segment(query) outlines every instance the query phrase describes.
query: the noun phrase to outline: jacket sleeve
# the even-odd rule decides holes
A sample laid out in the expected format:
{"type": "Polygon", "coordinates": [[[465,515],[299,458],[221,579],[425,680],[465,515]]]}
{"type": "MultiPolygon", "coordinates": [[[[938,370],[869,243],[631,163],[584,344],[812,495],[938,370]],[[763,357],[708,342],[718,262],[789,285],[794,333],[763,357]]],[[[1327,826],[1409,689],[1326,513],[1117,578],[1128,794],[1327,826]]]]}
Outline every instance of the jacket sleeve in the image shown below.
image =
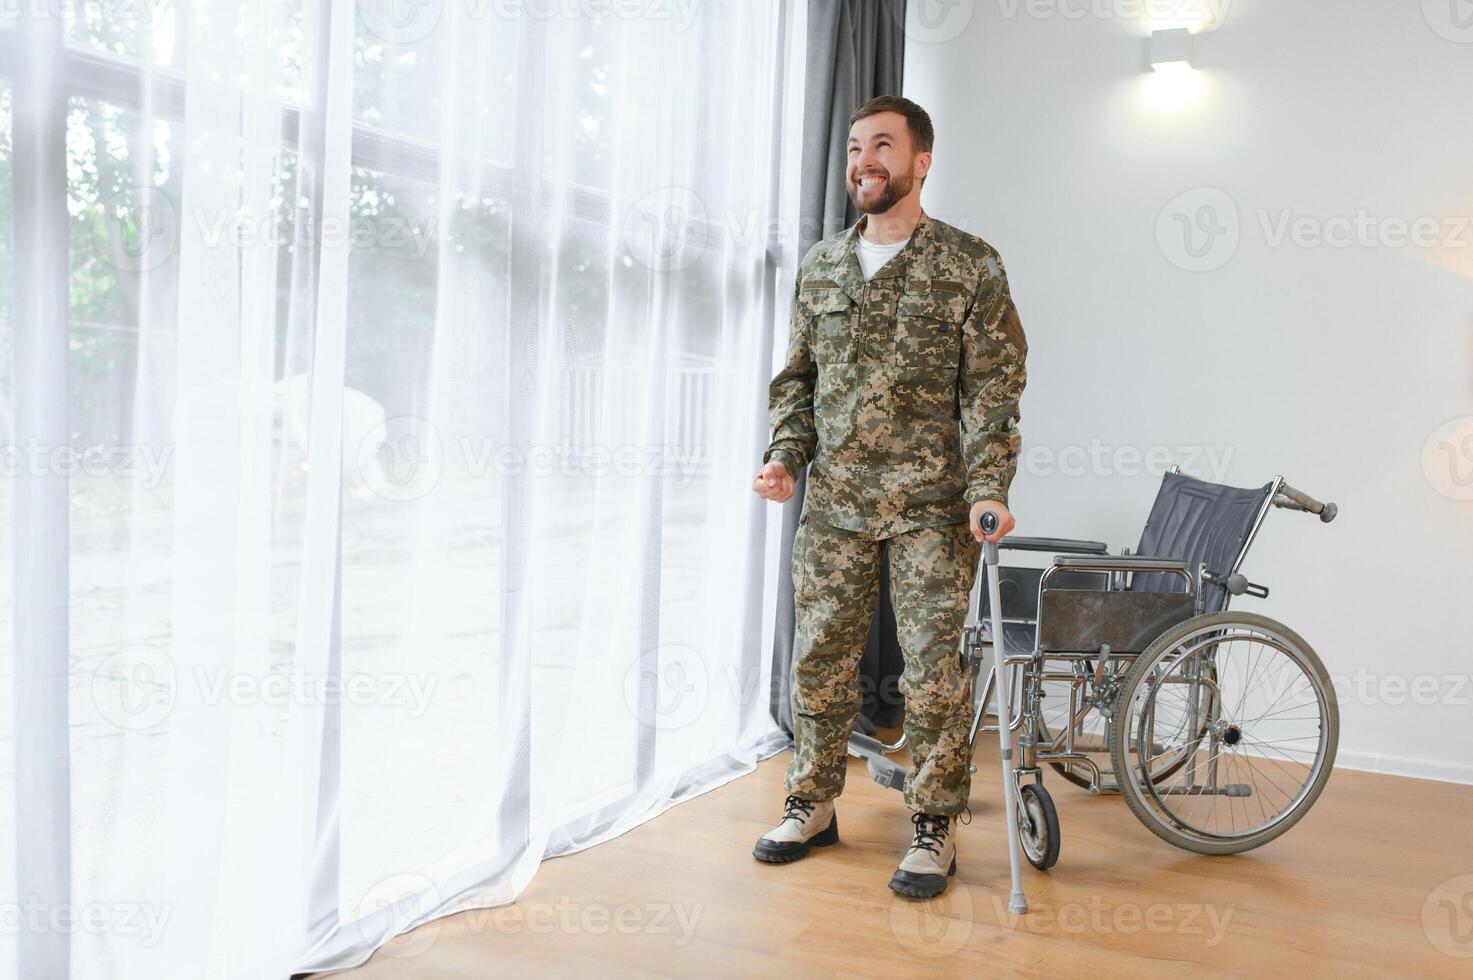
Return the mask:
{"type": "Polygon", "coordinates": [[[999,256],[990,254],[976,302],[962,329],[962,361],[958,388],[962,431],[962,450],[967,473],[966,500],[969,506],[986,499],[1008,504],[1008,492],[1016,471],[1021,448],[1019,401],[1026,382],[1027,343],[999,256]]]}
{"type": "Polygon", "coordinates": [[[771,382],[769,390],[769,421],[772,432],[771,442],[763,457],[764,464],[774,460],[781,462],[795,480],[813,457],[817,446],[814,410],[814,396],[817,370],[813,355],[808,319],[802,313],[797,300],[802,277],[795,276],[789,341],[785,364],[771,382]]]}

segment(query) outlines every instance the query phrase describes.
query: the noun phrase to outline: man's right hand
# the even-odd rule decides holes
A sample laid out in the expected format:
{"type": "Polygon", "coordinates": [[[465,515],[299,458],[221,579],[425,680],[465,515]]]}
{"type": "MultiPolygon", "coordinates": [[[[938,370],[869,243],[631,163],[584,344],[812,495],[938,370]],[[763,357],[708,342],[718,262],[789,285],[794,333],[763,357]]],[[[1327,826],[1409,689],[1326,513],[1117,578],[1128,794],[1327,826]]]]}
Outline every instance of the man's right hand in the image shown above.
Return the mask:
{"type": "Polygon", "coordinates": [[[766,463],[753,482],[753,489],[761,498],[781,503],[792,497],[795,491],[795,481],[784,465],[776,461],[766,463]]]}

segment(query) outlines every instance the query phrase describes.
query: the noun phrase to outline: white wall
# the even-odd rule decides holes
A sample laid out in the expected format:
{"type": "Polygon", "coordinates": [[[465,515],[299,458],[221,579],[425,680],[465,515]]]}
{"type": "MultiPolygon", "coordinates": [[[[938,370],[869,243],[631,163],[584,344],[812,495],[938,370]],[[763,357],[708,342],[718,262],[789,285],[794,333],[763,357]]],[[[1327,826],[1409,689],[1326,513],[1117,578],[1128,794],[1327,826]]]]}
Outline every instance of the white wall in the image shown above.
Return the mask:
{"type": "Polygon", "coordinates": [[[1195,36],[1197,70],[1173,81],[1146,67],[1148,21],[1113,14],[1141,9],[1130,0],[974,0],[922,25],[913,18],[937,0],[913,0],[904,92],[931,112],[938,136],[923,204],[930,213],[988,239],[1003,255],[1030,344],[1030,380],[1021,410],[1026,460],[1013,489],[1020,533],[1090,536],[1133,547],[1163,468],[1114,451],[1165,447],[1189,472],[1243,486],[1263,484],[1275,474],[1342,509],[1333,525],[1287,510],[1272,513],[1243,570],[1274,590],[1269,600],[1239,599],[1236,605],[1281,619],[1307,637],[1342,685],[1340,765],[1473,783],[1473,501],[1473,451],[1473,202],[1473,26],[1459,33],[1452,0],[1232,0],[1218,26],[1195,36]],[[1239,234],[1218,238],[1220,268],[1190,272],[1173,198],[1197,188],[1217,188],[1185,199],[1187,212],[1216,201],[1218,224],[1239,234]],[[1429,218],[1445,248],[1407,247],[1405,224],[1429,218]],[[1330,246],[1358,215],[1374,220],[1370,245],[1330,246]],[[1430,440],[1442,424],[1463,416],[1457,457],[1430,440]],[[1284,217],[1304,223],[1299,242],[1272,239],[1284,217]],[[1096,445],[1100,466],[1083,454],[1096,445]]]}

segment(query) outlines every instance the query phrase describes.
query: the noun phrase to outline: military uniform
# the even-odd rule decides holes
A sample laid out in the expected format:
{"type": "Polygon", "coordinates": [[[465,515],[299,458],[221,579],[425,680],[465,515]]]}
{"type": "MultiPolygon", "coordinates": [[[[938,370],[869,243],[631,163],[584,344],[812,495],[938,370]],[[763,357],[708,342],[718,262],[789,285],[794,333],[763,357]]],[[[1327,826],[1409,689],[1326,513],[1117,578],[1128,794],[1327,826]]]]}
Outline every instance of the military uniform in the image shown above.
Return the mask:
{"type": "Polygon", "coordinates": [[[905,665],[899,687],[906,700],[905,733],[915,762],[905,785],[905,803],[919,812],[952,815],[964,809],[969,793],[969,690],[958,651],[980,548],[967,525],[971,505],[980,500],[1006,501],[1020,448],[1018,403],[1025,381],[1026,343],[999,255],[986,242],[922,213],[910,241],[866,283],[855,252],[855,239],[868,218],[813,246],[801,262],[794,289],[791,333],[786,362],[770,385],[771,442],[763,461],[780,461],[795,477],[812,463],[793,553],[796,616],[794,709],[795,753],[786,778],[787,792],[804,800],[831,800],[843,789],[846,743],[861,702],[857,671],[878,596],[881,551],[888,550],[892,598],[905,665]]]}

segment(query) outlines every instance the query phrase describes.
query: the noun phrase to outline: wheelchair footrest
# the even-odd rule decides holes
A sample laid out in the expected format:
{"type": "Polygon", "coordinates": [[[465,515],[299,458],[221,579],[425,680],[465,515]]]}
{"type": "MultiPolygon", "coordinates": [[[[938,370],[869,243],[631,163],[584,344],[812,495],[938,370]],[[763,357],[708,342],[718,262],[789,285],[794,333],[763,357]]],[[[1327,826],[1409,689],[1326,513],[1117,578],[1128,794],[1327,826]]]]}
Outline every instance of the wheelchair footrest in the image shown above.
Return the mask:
{"type": "Polygon", "coordinates": [[[1156,788],[1155,793],[1159,795],[1179,795],[1188,796],[1215,795],[1231,797],[1252,797],[1252,787],[1245,784],[1226,784],[1215,788],[1211,788],[1204,786],[1177,786],[1156,788]]]}
{"type": "Polygon", "coordinates": [[[849,753],[865,760],[870,775],[878,784],[897,790],[903,790],[907,770],[885,756],[885,752],[892,748],[874,737],[852,731],[847,747],[849,753]]]}
{"type": "Polygon", "coordinates": [[[896,763],[888,759],[871,757],[866,757],[866,763],[871,777],[879,784],[898,791],[903,791],[906,774],[906,770],[896,763]]]}

